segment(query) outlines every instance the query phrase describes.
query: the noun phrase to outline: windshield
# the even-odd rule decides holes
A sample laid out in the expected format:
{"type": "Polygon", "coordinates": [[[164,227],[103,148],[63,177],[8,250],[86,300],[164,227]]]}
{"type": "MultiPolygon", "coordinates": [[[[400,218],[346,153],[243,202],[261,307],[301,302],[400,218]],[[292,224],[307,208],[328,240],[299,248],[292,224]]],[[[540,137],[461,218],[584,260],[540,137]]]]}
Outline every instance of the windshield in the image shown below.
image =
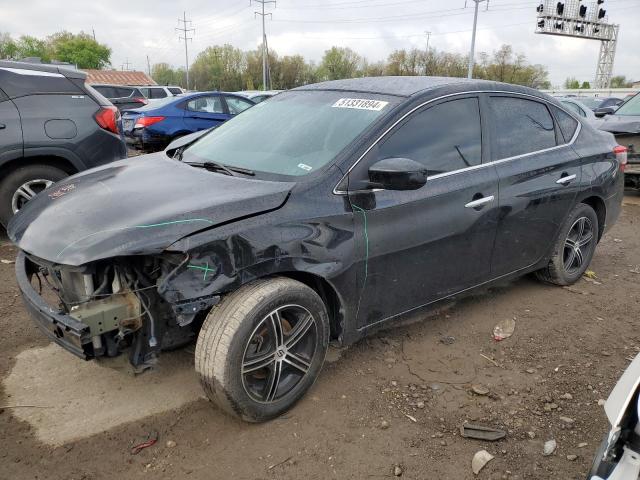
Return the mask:
{"type": "Polygon", "coordinates": [[[595,97],[579,97],[578,100],[585,105],[591,109],[594,109],[599,107],[599,106],[602,102],[602,100],[595,97]]]}
{"type": "Polygon", "coordinates": [[[292,91],[272,97],[268,102],[260,103],[222,125],[186,150],[184,154],[184,162],[199,163],[211,161],[255,171],[288,176],[302,176],[315,172],[332,160],[378,118],[388,112],[392,107],[393,98],[379,95],[348,92],[314,91],[292,91]]]}
{"type": "Polygon", "coordinates": [[[640,94],[637,94],[629,100],[624,103],[616,110],[615,114],[617,115],[640,116],[640,94]]]}

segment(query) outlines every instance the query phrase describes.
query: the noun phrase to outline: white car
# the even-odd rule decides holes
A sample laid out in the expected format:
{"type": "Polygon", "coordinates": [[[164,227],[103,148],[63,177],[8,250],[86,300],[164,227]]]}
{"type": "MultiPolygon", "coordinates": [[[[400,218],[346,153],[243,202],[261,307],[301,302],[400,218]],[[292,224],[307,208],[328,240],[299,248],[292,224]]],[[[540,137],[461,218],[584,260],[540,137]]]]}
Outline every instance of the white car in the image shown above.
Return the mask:
{"type": "Polygon", "coordinates": [[[144,86],[137,86],[141,93],[151,102],[156,100],[179,95],[185,93],[185,90],[178,86],[157,86],[148,85],[144,86]]]}
{"type": "Polygon", "coordinates": [[[640,356],[639,354],[628,367],[614,388],[604,406],[607,417],[612,427],[599,448],[594,459],[592,468],[586,480],[638,480],[640,475],[640,356]]]}
{"type": "Polygon", "coordinates": [[[245,91],[239,91],[234,93],[238,94],[250,99],[255,103],[259,103],[283,91],[281,90],[247,90],[245,91]]]}

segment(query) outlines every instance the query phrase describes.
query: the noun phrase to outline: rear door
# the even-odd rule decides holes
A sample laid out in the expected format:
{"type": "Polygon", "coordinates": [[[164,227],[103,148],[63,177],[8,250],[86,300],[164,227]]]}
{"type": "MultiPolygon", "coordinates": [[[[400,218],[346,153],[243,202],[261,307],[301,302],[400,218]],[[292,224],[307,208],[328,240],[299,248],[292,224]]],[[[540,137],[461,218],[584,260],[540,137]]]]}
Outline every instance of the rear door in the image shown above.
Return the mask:
{"type": "Polygon", "coordinates": [[[229,95],[225,95],[225,99],[228,109],[230,115],[236,115],[249,108],[253,106],[255,102],[242,98],[235,96],[229,95]]]}
{"type": "Polygon", "coordinates": [[[487,137],[481,121],[478,96],[472,95],[430,104],[413,113],[384,138],[349,173],[349,198],[358,232],[364,232],[357,241],[364,255],[364,263],[358,274],[359,285],[363,285],[358,310],[358,326],[362,328],[486,281],[490,278],[490,263],[496,228],[498,184],[494,166],[482,164],[487,144],[482,140],[487,137]],[[379,160],[392,157],[408,158],[424,164],[429,173],[427,184],[418,190],[404,191],[379,190],[368,187],[367,175],[368,167],[379,160]]]}
{"type": "Polygon", "coordinates": [[[187,101],[185,106],[184,121],[186,126],[193,131],[198,131],[218,126],[229,118],[225,105],[220,95],[203,95],[191,99],[187,101]]]}
{"type": "Polygon", "coordinates": [[[499,203],[501,212],[492,264],[492,270],[495,277],[524,269],[537,263],[547,254],[580,189],[581,177],[580,159],[570,145],[572,139],[565,140],[545,101],[533,98],[504,95],[489,95],[489,116],[492,127],[492,159],[496,164],[500,185],[499,203]]]}
{"type": "Polygon", "coordinates": [[[0,164],[6,161],[21,157],[23,154],[23,139],[21,122],[19,113],[15,105],[1,89],[0,91],[0,164]]]}

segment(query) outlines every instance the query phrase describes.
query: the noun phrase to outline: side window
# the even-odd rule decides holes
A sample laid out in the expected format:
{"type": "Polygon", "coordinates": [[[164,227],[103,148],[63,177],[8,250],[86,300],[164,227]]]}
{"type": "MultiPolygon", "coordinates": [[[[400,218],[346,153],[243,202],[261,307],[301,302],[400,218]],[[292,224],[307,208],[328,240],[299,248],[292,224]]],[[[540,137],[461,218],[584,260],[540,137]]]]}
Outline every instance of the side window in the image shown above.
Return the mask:
{"type": "Polygon", "coordinates": [[[150,98],[149,95],[150,95],[149,88],[141,87],[140,86],[139,90],[145,98],[150,98]]]}
{"type": "Polygon", "coordinates": [[[162,88],[151,88],[149,89],[150,97],[148,98],[156,99],[168,97],[166,91],[162,88]]]}
{"type": "Polygon", "coordinates": [[[114,90],[116,90],[116,94],[118,98],[126,98],[131,96],[132,90],[132,89],[124,87],[119,87],[114,90]]]}
{"type": "Polygon", "coordinates": [[[208,96],[204,97],[200,97],[191,100],[187,102],[187,109],[194,112],[207,113],[224,113],[221,98],[218,96],[208,96]]]}
{"type": "Polygon", "coordinates": [[[565,101],[561,101],[564,106],[578,115],[582,117],[586,117],[586,113],[577,105],[571,102],[565,101]]]}
{"type": "Polygon", "coordinates": [[[253,105],[253,103],[237,97],[226,96],[225,98],[230,114],[237,114],[247,109],[253,105]]]}
{"type": "Polygon", "coordinates": [[[181,94],[183,93],[180,88],[173,87],[169,87],[168,89],[172,94],[177,95],[181,94]]]}
{"type": "Polygon", "coordinates": [[[538,151],[556,146],[556,137],[553,119],[546,106],[542,103],[536,101],[511,97],[491,97],[490,101],[492,122],[494,126],[495,146],[494,159],[502,159],[538,151]]]}
{"type": "Polygon", "coordinates": [[[94,86],[95,91],[96,90],[100,93],[107,98],[114,98],[114,88],[109,86],[94,86]]]}
{"type": "Polygon", "coordinates": [[[553,111],[556,117],[561,133],[567,143],[572,139],[578,125],[578,122],[568,114],[559,108],[552,106],[553,111]]]}
{"type": "Polygon", "coordinates": [[[430,176],[481,164],[481,147],[482,139],[478,98],[466,98],[445,102],[411,115],[408,120],[379,145],[376,160],[394,157],[404,157],[425,164],[430,176]]]}

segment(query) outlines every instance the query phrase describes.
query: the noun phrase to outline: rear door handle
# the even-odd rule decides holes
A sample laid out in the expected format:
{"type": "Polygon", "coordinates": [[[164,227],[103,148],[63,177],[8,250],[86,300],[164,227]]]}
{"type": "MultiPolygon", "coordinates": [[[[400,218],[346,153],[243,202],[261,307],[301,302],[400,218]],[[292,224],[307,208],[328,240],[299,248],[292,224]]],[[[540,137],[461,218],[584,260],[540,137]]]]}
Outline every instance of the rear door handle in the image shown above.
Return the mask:
{"type": "Polygon", "coordinates": [[[568,184],[573,180],[576,178],[576,174],[571,174],[573,175],[569,175],[563,176],[556,181],[557,184],[567,185],[568,184]]]}
{"type": "Polygon", "coordinates": [[[494,197],[493,195],[491,196],[483,197],[472,201],[466,204],[465,203],[465,208],[475,208],[480,207],[488,203],[490,203],[494,201],[494,197]]]}

